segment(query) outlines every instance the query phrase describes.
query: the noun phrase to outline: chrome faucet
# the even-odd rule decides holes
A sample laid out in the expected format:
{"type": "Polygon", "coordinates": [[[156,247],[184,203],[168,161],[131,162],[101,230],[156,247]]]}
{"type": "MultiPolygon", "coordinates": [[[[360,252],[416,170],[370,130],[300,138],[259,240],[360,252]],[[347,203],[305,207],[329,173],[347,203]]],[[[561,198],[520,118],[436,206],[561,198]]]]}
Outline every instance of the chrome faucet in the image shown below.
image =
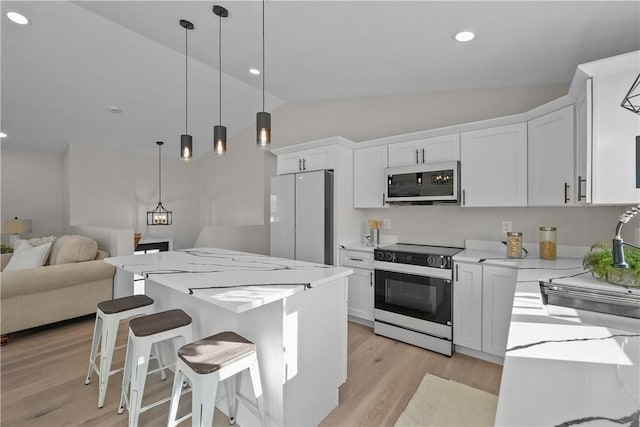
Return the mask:
{"type": "Polygon", "coordinates": [[[622,225],[626,223],[640,211],[640,204],[636,207],[633,207],[620,215],[616,229],[612,244],[612,251],[613,259],[612,266],[618,268],[628,268],[628,265],[625,261],[623,246],[626,245],[640,250],[640,247],[635,245],[624,242],[620,235],[621,231],[622,225]]]}

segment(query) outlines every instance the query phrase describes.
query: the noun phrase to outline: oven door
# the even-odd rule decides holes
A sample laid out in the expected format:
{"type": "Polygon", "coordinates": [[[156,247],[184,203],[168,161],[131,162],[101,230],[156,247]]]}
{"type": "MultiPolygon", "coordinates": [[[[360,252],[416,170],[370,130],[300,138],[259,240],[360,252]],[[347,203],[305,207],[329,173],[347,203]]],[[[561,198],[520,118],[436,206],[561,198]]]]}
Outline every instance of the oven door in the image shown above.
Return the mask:
{"type": "Polygon", "coordinates": [[[436,270],[437,275],[426,275],[396,271],[405,267],[413,267],[412,271],[417,269],[413,266],[399,266],[395,264],[384,269],[380,269],[379,265],[387,263],[376,263],[375,278],[375,300],[374,305],[376,309],[447,326],[451,326],[452,301],[451,270],[431,269],[436,270]]]}

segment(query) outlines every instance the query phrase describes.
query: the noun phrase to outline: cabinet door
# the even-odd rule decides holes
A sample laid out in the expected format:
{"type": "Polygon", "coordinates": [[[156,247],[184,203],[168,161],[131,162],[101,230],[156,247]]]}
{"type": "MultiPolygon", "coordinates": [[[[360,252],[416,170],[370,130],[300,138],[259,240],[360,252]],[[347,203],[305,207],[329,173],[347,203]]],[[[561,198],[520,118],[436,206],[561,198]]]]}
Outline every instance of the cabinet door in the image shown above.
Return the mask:
{"type": "Polygon", "coordinates": [[[574,177],[573,163],[574,155],[574,107],[572,105],[529,121],[528,126],[528,206],[562,206],[570,203],[574,200],[572,196],[574,177]]]}
{"type": "Polygon", "coordinates": [[[636,188],[636,136],[640,134],[640,116],[620,107],[621,98],[625,96],[638,74],[638,64],[637,59],[631,68],[620,72],[613,72],[601,75],[594,75],[592,79],[592,101],[592,202],[600,204],[640,204],[640,189],[636,188]]]}
{"type": "Polygon", "coordinates": [[[302,151],[298,154],[302,159],[302,171],[308,171],[333,169],[334,165],[334,157],[333,159],[334,150],[334,146],[326,146],[302,151]]]}
{"type": "Polygon", "coordinates": [[[387,145],[378,146],[354,150],[354,208],[376,208],[385,206],[384,199],[386,180],[384,171],[387,166],[387,145]]]}
{"type": "Polygon", "coordinates": [[[433,137],[412,141],[390,144],[388,151],[388,163],[389,167],[407,166],[426,163],[434,163],[446,161],[456,161],[460,160],[460,134],[453,134],[433,137]]]}
{"type": "Polygon", "coordinates": [[[374,297],[373,278],[373,270],[370,270],[354,268],[354,273],[348,279],[348,314],[352,316],[371,321],[373,321],[373,301],[374,297]]]}
{"type": "Polygon", "coordinates": [[[504,357],[507,343],[515,290],[516,285],[517,269],[513,269],[490,266],[484,266],[482,277],[482,351],[502,357],[504,357]]]}
{"type": "Polygon", "coordinates": [[[592,163],[591,159],[592,153],[592,131],[592,80],[587,78],[584,96],[576,104],[576,147],[575,151],[576,167],[575,190],[575,202],[580,204],[585,203],[591,203],[591,187],[592,163]]]}
{"type": "Polygon", "coordinates": [[[462,206],[469,207],[527,206],[527,138],[526,123],[515,124],[461,133],[461,172],[462,206]]]}
{"type": "Polygon", "coordinates": [[[453,310],[453,340],[454,344],[481,351],[482,347],[482,266],[479,264],[474,264],[456,263],[454,267],[453,310]]]}
{"type": "Polygon", "coordinates": [[[293,153],[281,154],[277,156],[277,174],[279,175],[300,172],[302,169],[302,160],[300,156],[300,152],[295,152],[293,153]]]}
{"type": "Polygon", "coordinates": [[[428,138],[420,142],[417,146],[421,160],[425,163],[434,163],[448,161],[456,161],[460,160],[460,134],[455,134],[445,135],[437,137],[428,138]]]}

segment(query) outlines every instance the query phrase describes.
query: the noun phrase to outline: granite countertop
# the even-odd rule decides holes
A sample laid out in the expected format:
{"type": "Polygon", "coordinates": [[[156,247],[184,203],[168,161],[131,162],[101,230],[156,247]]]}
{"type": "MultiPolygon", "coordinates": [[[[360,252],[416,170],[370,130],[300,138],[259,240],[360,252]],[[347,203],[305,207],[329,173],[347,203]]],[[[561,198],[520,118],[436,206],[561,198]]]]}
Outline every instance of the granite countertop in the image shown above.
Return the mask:
{"type": "Polygon", "coordinates": [[[130,256],[105,258],[107,263],[155,282],[185,293],[191,294],[195,297],[237,313],[246,311],[352,274],[353,270],[349,268],[331,266],[215,248],[195,248],[185,250],[130,256]]]}
{"type": "MultiPolygon", "coordinates": [[[[497,410],[496,425],[503,426],[559,425],[563,426],[584,425],[594,426],[609,425],[640,425],[640,319],[635,330],[616,329],[607,324],[597,315],[586,323],[579,310],[567,309],[562,317],[551,314],[543,303],[538,282],[552,279],[557,283],[565,282],[587,286],[611,286],[595,280],[582,266],[582,257],[573,256],[583,252],[581,248],[553,261],[540,260],[536,256],[523,259],[507,259],[505,253],[494,249],[470,248],[455,256],[455,260],[471,262],[481,260],[485,264],[519,268],[497,410]]],[[[626,288],[614,287],[624,293],[626,288]]]]}

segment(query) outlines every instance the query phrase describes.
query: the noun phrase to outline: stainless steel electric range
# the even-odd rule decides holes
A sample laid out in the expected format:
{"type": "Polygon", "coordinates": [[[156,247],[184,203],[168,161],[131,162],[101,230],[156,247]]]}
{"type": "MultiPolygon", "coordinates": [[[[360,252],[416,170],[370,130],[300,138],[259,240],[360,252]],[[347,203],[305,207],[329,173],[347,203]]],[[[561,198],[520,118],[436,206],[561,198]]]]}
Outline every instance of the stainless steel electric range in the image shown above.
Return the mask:
{"type": "Polygon", "coordinates": [[[397,244],[374,249],[375,288],[374,317],[374,332],[378,334],[451,356],[453,352],[452,333],[452,307],[453,303],[452,280],[452,257],[463,248],[407,244],[397,244]]]}

